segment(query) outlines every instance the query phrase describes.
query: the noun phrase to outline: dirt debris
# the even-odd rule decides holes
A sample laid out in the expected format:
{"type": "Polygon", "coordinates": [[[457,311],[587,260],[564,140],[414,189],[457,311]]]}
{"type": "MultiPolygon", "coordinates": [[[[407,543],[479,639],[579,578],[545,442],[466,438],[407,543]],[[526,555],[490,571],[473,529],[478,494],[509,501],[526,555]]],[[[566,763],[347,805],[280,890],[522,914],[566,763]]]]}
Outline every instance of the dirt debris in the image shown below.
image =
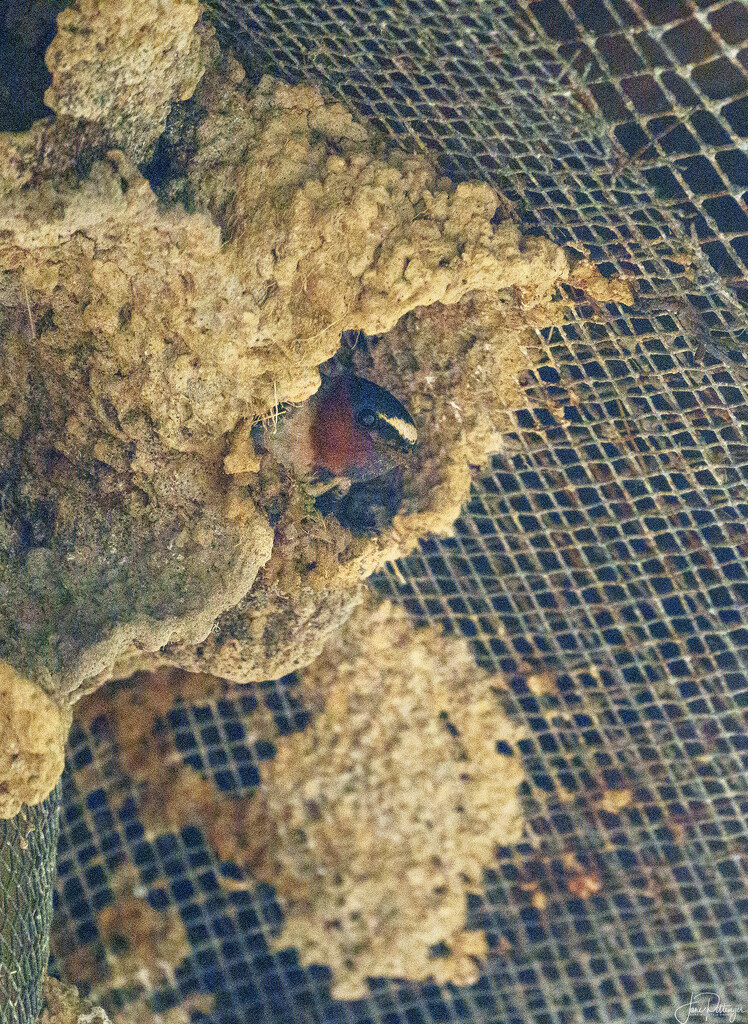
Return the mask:
{"type": "Polygon", "coordinates": [[[156,1012],[145,998],[141,998],[130,1003],[112,1014],[111,1020],[112,1024],[191,1024],[195,1020],[193,1013],[198,1012],[209,1016],[214,1007],[214,997],[203,993],[189,994],[179,1006],[156,1012]]]}
{"type": "Polygon", "coordinates": [[[582,259],[575,263],[568,282],[572,287],[584,293],[587,298],[599,303],[616,303],[627,306],[633,306],[636,301],[630,284],[623,278],[616,276],[608,278],[604,277],[596,266],[588,259],[582,259]]]}
{"type": "MultiPolygon", "coordinates": [[[[117,1024],[189,1024],[193,1010],[210,1013],[214,997],[204,993],[194,993],[186,997],[178,1006],[162,1012],[155,1011],[152,1004],[153,993],[164,986],[176,987],[175,971],[191,951],[184,924],[176,908],[171,905],[157,911],[148,900],[146,887],[141,884],[138,870],[134,864],[126,862],[108,880],[114,900],[98,912],[96,919],[98,937],[94,942],[73,948],[68,936],[53,933],[53,945],[59,969],[88,991],[92,1002],[110,1007],[110,1016],[100,1019],[117,1024]],[[110,999],[114,992],[118,992],[118,1000],[110,999]],[[129,1000],[122,1006],[123,995],[129,1000]]],[[[58,1024],[56,1016],[48,1024],[58,1024]]],[[[68,1024],[66,1017],[59,1024],[68,1024]]],[[[91,1024],[99,1018],[91,1017],[91,1024]]]]}
{"type": "MultiPolygon", "coordinates": [[[[247,867],[246,852],[259,807],[254,800],[222,796],[213,783],[184,762],[165,726],[166,715],[179,701],[204,707],[223,697],[236,696],[237,690],[222,680],[210,676],[165,668],[149,674],[139,674],[122,683],[111,683],[85,698],[76,708],[76,720],[85,728],[105,726],[115,745],[120,766],[138,793],[139,815],[150,837],[191,824],[201,827],[221,860],[247,867]]],[[[257,701],[255,709],[244,721],[245,743],[252,748],[273,743],[279,735],[273,716],[262,701],[257,701]]]]}
{"type": "Polygon", "coordinates": [[[633,793],[631,789],[611,789],[606,790],[600,802],[601,809],[610,814],[619,814],[621,810],[630,805],[633,799],[633,793]]]}
{"type": "MultiPolygon", "coordinates": [[[[139,874],[136,866],[127,864],[110,880],[114,901],[97,913],[97,928],[106,953],[108,971],[104,988],[111,989],[125,988],[152,991],[164,981],[174,982],[174,970],[189,955],[191,950],[184,924],[176,908],[170,906],[158,911],[151,906],[139,881],[139,874]]],[[[97,999],[102,995],[97,986],[92,996],[97,999]]]]}
{"type": "Polygon", "coordinates": [[[553,671],[546,670],[531,673],[527,676],[525,681],[529,691],[536,697],[558,695],[559,689],[557,676],[553,671]]]}
{"type": "Polygon", "coordinates": [[[110,1019],[102,1008],[94,1005],[88,1000],[82,999],[74,986],[65,984],[54,978],[47,976],[44,981],[44,996],[45,1004],[37,1024],[110,1024],[110,1019]]]}

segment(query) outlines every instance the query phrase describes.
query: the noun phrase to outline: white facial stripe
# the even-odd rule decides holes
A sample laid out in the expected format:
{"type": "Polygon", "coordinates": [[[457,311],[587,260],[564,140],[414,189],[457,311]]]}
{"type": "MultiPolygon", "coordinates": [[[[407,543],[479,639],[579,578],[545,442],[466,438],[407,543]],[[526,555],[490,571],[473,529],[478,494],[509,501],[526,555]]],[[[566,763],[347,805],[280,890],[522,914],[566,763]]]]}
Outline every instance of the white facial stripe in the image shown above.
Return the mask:
{"type": "Polygon", "coordinates": [[[415,425],[396,417],[387,417],[380,412],[378,414],[382,420],[386,422],[391,427],[402,437],[411,444],[415,444],[417,440],[417,431],[415,425]]]}

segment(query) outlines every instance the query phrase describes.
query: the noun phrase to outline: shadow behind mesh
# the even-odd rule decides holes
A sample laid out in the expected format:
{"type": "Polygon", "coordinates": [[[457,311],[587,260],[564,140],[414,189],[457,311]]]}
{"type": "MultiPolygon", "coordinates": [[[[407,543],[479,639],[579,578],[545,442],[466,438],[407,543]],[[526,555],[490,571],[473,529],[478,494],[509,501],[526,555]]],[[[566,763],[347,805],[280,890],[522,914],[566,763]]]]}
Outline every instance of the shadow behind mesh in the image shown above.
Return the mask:
{"type": "MultiPolygon", "coordinates": [[[[431,541],[376,583],[421,620],[469,636],[481,664],[505,672],[512,687],[510,711],[530,728],[521,750],[530,780],[525,796],[529,842],[503,850],[470,907],[471,925],[485,928],[493,954],[481,982],[467,990],[375,980],[370,1000],[332,1003],[325,968],[301,969],[293,952],[268,956],[266,938],[281,919],[271,891],[226,893],[218,880],[219,867],[196,828],[147,843],[132,799],[112,815],[106,796],[121,785],[104,742],[75,732],[64,802],[57,909],[62,934],[87,944],[96,938],[95,914],[111,897],[106,878],[126,858],[135,861],[152,904],[178,907],[193,951],[154,1004],[166,1008],[196,989],[216,993],[215,1021],[483,1022],[662,1021],[695,992],[712,989],[724,1003],[748,1004],[748,763],[745,601],[748,597],[748,407],[742,365],[748,336],[743,306],[748,259],[748,7],[740,2],[600,0],[470,3],[453,0],[279,0],[262,4],[209,0],[208,14],[256,81],[265,71],[292,81],[310,81],[380,124],[403,146],[426,147],[454,179],[484,178],[514,204],[525,230],[541,232],[635,282],[636,307],[595,306],[570,293],[569,321],[543,334],[543,364],[526,379],[527,407],[516,414],[516,431],[477,485],[452,538],[431,541]],[[630,803],[615,814],[605,796],[630,790],[630,803]]],[[[229,792],[244,792],[258,781],[236,706],[228,701],[207,708],[182,708],[170,725],[186,758],[229,792]]],[[[284,682],[268,687],[282,707],[284,682]]]]}

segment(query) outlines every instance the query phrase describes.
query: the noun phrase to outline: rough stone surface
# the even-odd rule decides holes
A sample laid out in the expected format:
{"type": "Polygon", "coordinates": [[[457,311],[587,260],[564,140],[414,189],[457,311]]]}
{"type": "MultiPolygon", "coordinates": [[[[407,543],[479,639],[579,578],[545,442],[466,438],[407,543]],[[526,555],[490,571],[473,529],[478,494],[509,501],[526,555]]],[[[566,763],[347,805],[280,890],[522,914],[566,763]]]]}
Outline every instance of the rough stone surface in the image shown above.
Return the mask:
{"type": "Polygon", "coordinates": [[[118,662],[116,669],[107,673],[109,678],[126,678],[136,671],[172,665],[193,673],[204,673],[241,684],[272,680],[305,667],[317,657],[330,637],[347,619],[363,599],[363,587],[354,587],[324,592],[305,588],[294,595],[257,587],[235,607],[219,616],[206,639],[196,646],[185,643],[170,643],[156,654],[134,654],[131,658],[118,662]]]}

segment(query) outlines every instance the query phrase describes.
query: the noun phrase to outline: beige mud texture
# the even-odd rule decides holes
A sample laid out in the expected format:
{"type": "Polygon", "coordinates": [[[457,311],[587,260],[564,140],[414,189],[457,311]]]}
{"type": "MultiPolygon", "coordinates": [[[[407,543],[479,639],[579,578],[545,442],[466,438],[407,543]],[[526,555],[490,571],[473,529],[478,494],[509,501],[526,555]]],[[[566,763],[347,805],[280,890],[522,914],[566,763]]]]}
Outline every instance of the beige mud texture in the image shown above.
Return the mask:
{"type": "Polygon", "coordinates": [[[20,676],[7,664],[0,663],[0,819],[15,817],[24,804],[33,805],[44,799],[55,785],[64,768],[64,748],[71,717],[69,708],[61,709],[54,700],[37,686],[20,676]]]}
{"type": "MultiPolygon", "coordinates": [[[[518,842],[524,824],[517,790],[524,776],[516,744],[521,735],[500,707],[504,680],[478,669],[465,640],[414,627],[404,611],[369,599],[327,644],[320,658],[300,675],[298,699],[313,715],[305,731],[281,736],[262,702],[244,722],[247,745],[255,750],[262,782],[252,796],[232,797],[219,791],[212,780],[183,763],[163,722],[176,697],[200,704],[219,698],[227,685],[171,670],[101,690],[80,703],[81,724],[114,741],[121,771],[131,784],[114,787],[112,800],[135,798],[149,838],[196,824],[221,863],[232,862],[244,871],[243,881],[223,878],[226,887],[272,884],[285,913],[282,930],[273,940],[274,948],[296,947],[303,964],[326,964],[333,973],[332,995],[343,1000],[366,996],[368,978],[382,976],[468,985],[476,981],[488,950],[485,934],[467,924],[467,896],[483,889],[483,870],[494,863],[496,845],[518,842]],[[274,758],[258,753],[273,743],[274,758]]],[[[76,782],[84,790],[102,785],[97,775],[87,780],[85,769],[76,782]]],[[[115,901],[110,912],[115,922],[121,905],[115,901]]],[[[59,943],[62,957],[71,944],[59,943]]]]}
{"type": "Polygon", "coordinates": [[[366,603],[328,644],[323,654],[302,676],[305,698],[320,709],[307,730],[278,740],[276,757],[268,763],[263,790],[264,808],[277,833],[257,874],[276,888],[285,910],[284,924],[274,948],[297,947],[302,964],[325,963],[333,970],[333,996],[347,1000],[367,995],[366,978],[384,976],[466,985],[476,982],[488,950],[484,933],[467,927],[467,894],[482,889],[483,869],[493,864],[496,845],[519,841],[523,824],[517,789],[524,776],[515,744],[521,736],[499,706],[503,679],[478,669],[465,640],[444,636],[436,629],[414,629],[406,613],[386,602],[376,606],[366,603]],[[496,750],[501,740],[513,751],[507,755],[496,750]]]}
{"type": "Polygon", "coordinates": [[[251,90],[237,61],[220,50],[192,0],[111,3],[77,0],[62,14],[46,59],[53,78],[45,100],[56,113],[25,131],[0,137],[0,660],[64,704],[107,678],[164,662],[249,683],[307,664],[360,600],[360,581],[431,531],[448,529],[468,492],[471,467],[499,447],[507,411],[522,403],[517,377],[537,356],[535,329],[560,320],[557,289],[571,274],[564,252],[544,239],[523,238],[514,222],[493,222],[498,198],[486,184],[454,184],[438,176],[430,159],[395,150],[371,128],[308,86],[292,87],[266,78],[251,90]],[[333,356],[346,329],[380,337],[380,345],[358,368],[413,403],[422,445],[405,474],[403,506],[383,533],[359,538],[317,509],[299,478],[251,449],[248,427],[283,402],[302,402],[319,386],[319,365],[333,356]],[[145,161],[156,153],[160,175],[152,188],[145,161]]]}

